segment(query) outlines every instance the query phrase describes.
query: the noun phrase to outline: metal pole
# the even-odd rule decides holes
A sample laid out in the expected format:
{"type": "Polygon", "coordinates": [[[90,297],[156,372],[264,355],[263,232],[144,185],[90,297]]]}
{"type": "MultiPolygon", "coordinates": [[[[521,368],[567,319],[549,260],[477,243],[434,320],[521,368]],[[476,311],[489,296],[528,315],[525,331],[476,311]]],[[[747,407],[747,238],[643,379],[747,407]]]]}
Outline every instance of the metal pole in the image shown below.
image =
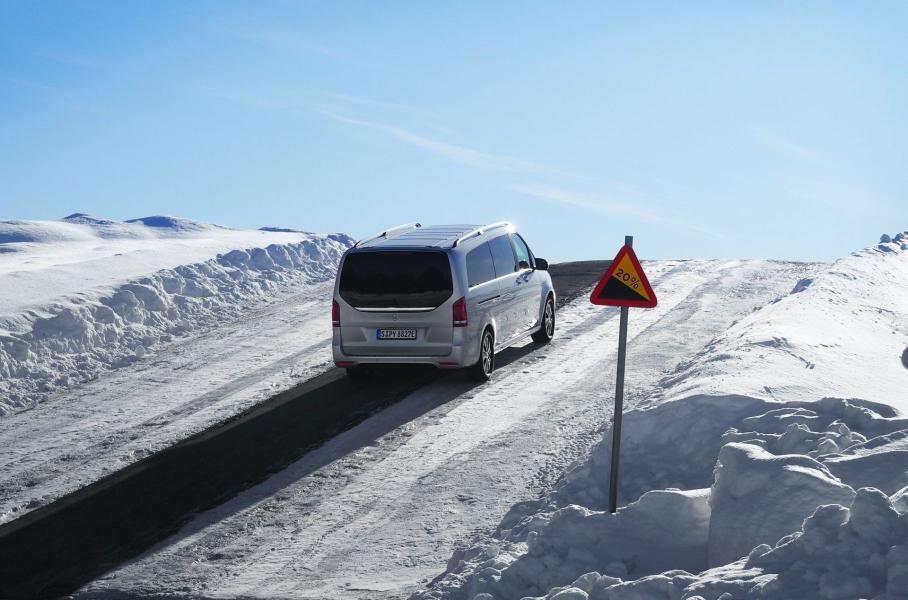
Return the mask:
{"type": "MultiPolygon", "coordinates": [[[[611,460],[609,490],[609,513],[615,513],[617,509],[617,500],[620,444],[623,407],[624,383],[628,318],[628,307],[620,307],[619,342],[617,364],[617,373],[615,393],[615,402],[613,418],[613,438],[611,460]]],[[[625,246],[632,246],[633,236],[625,236],[625,246]]]]}

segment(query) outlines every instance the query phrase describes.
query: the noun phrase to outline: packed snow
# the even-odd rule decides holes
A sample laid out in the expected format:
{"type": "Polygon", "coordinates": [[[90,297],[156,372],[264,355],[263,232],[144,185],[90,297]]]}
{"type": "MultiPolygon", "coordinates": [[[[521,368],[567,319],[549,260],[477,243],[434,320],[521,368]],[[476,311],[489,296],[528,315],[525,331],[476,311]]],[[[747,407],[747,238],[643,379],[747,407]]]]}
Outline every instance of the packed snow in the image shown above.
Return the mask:
{"type": "MultiPolygon", "coordinates": [[[[544,518],[536,499],[547,495],[571,463],[589,454],[610,414],[618,332],[617,310],[593,306],[583,296],[559,311],[556,339],[548,346],[523,345],[501,354],[493,381],[479,386],[460,373],[448,373],[311,452],[279,474],[198,517],[179,532],[136,559],[88,585],[76,596],[92,598],[151,597],[366,599],[405,598],[438,576],[456,547],[500,547],[500,561],[519,558],[493,530],[508,507],[517,503],[544,518]]],[[[798,280],[813,275],[820,265],[766,261],[645,261],[646,271],[660,298],[657,309],[632,312],[629,329],[627,407],[639,406],[661,390],[657,383],[690,360],[736,320],[789,293],[798,280]]],[[[672,529],[678,537],[662,540],[661,550],[648,558],[647,569],[659,572],[672,567],[679,552],[690,556],[689,569],[705,568],[708,536],[702,522],[709,519],[708,494],[713,457],[701,468],[704,483],[691,491],[654,493],[624,521],[672,529]],[[691,518],[678,523],[674,509],[691,518]]],[[[626,577],[620,552],[616,551],[612,576],[626,577]]],[[[717,448],[724,429],[719,429],[712,438],[717,448]]],[[[740,408],[741,418],[754,414],[740,408]]],[[[633,545],[632,535],[620,538],[633,545]]]]}
{"type": "Polygon", "coordinates": [[[908,231],[845,258],[795,285],[791,294],[744,317],[660,382],[656,393],[625,416],[622,438],[618,513],[607,513],[611,431],[540,500],[514,504],[490,539],[455,551],[444,574],[413,599],[496,600],[527,598],[554,600],[684,599],[688,600],[908,598],[908,372],[899,360],[908,345],[908,231]]]}
{"type": "Polygon", "coordinates": [[[106,371],[132,364],[158,345],[237,317],[246,308],[267,299],[288,286],[331,279],[340,253],[353,242],[348,236],[236,230],[172,217],[157,216],[121,222],[76,213],[59,221],[0,221],[0,415],[36,405],[53,393],[96,378],[106,371]]]}

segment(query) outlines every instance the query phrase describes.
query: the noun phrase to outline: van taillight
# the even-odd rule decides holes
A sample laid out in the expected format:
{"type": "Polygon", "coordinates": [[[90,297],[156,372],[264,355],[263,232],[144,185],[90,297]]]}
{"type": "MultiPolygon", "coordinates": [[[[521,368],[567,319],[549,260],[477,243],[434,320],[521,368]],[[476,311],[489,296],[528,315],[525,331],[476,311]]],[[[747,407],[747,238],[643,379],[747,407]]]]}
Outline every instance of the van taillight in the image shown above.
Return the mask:
{"type": "Polygon", "coordinates": [[[466,302],[464,297],[462,297],[453,303],[453,327],[466,327],[468,323],[468,319],[466,302]]]}
{"type": "Polygon", "coordinates": [[[340,327],[340,308],[339,303],[335,300],[333,300],[332,307],[332,323],[333,327],[340,327]]]}

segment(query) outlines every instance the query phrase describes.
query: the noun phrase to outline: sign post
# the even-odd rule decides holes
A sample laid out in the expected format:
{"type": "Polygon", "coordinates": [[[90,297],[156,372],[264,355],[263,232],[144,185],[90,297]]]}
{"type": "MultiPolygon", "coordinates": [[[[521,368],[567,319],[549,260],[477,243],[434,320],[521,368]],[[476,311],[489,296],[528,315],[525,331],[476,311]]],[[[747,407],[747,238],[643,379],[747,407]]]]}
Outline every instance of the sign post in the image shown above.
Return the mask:
{"type": "Polygon", "coordinates": [[[628,319],[629,307],[651,308],[657,306],[657,298],[632,248],[633,236],[625,236],[625,243],[592,293],[589,300],[595,305],[620,306],[619,340],[613,421],[613,433],[609,489],[609,511],[614,514],[617,509],[617,499],[621,429],[622,422],[628,319]]]}

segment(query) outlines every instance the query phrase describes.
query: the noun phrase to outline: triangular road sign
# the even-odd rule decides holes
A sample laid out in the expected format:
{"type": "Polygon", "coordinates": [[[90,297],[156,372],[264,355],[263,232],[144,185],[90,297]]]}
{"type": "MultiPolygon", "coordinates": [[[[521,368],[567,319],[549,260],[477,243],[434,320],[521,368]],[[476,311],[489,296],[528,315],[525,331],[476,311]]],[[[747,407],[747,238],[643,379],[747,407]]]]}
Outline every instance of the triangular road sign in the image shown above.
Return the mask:
{"type": "Polygon", "coordinates": [[[657,298],[631,246],[625,245],[620,250],[604,275],[590,296],[591,303],[598,305],[623,306],[632,307],[651,308],[657,306],[657,298]]]}

